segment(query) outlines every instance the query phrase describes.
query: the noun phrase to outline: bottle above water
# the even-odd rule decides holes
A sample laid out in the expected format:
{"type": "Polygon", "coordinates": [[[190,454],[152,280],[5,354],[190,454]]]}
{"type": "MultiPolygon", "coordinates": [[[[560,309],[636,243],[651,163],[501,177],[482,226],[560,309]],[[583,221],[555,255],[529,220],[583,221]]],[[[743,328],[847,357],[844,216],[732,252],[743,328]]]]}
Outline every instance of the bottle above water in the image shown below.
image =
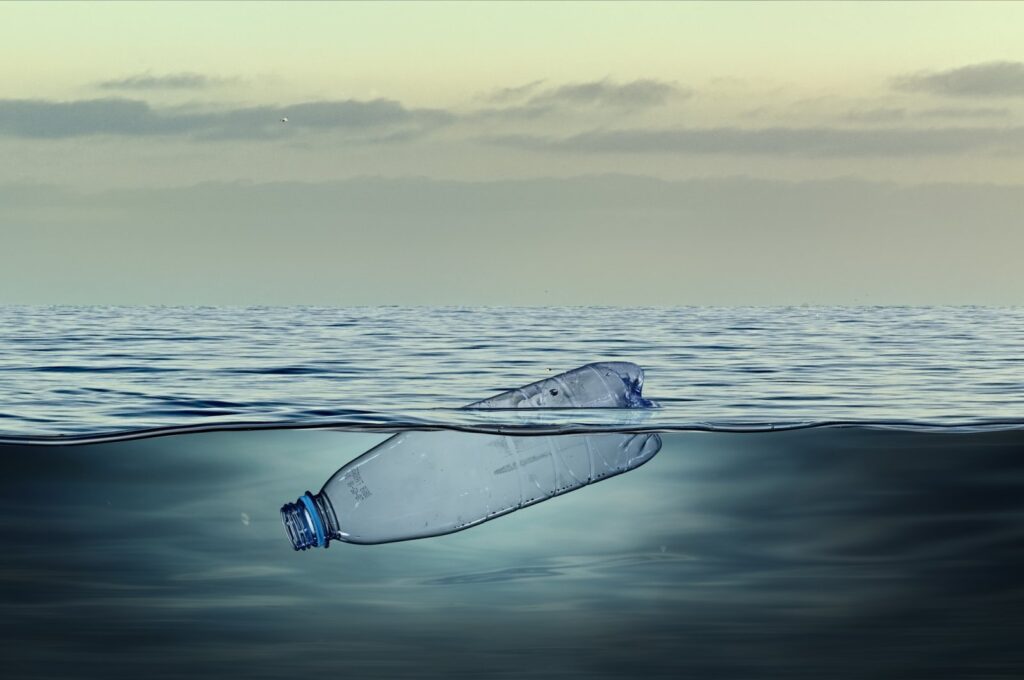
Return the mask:
{"type": "MultiPolygon", "coordinates": [[[[399,541],[451,533],[640,466],[661,450],[659,435],[625,433],[518,437],[444,430],[428,432],[405,432],[392,437],[340,468],[316,495],[309,492],[281,509],[283,520],[296,551],[329,544],[331,540],[366,544],[399,541]]],[[[621,362],[595,363],[471,404],[468,408],[541,408],[560,407],[593,408],[609,407],[628,408],[654,405],[641,396],[643,373],[638,366],[621,362]]]]}
{"type": "Polygon", "coordinates": [[[473,403],[464,408],[472,409],[531,408],[645,408],[658,406],[655,402],[645,399],[642,395],[644,372],[637,364],[626,362],[600,362],[585,365],[579,368],[473,403]]]}

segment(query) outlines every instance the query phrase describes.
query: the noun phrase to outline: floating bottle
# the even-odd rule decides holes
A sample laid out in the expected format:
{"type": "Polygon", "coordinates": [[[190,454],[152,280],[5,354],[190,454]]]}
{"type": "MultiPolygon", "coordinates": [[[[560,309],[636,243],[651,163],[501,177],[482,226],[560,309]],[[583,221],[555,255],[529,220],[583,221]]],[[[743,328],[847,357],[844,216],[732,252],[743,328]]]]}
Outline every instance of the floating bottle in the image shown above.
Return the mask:
{"type": "Polygon", "coordinates": [[[655,402],[645,399],[642,395],[644,372],[638,365],[627,362],[601,362],[584,365],[578,368],[474,403],[463,408],[470,409],[533,408],[644,408],[658,406],[655,402]]]}
{"type": "MultiPolygon", "coordinates": [[[[651,459],[662,447],[659,435],[628,433],[512,436],[443,430],[399,433],[350,462],[332,476],[317,495],[309,492],[282,508],[282,518],[295,550],[328,546],[331,540],[363,544],[383,543],[435,536],[458,531],[637,467],[651,459]]],[[[595,363],[471,404],[468,408],[633,408],[654,405],[641,396],[643,373],[638,366],[622,362],[595,363]]]]}

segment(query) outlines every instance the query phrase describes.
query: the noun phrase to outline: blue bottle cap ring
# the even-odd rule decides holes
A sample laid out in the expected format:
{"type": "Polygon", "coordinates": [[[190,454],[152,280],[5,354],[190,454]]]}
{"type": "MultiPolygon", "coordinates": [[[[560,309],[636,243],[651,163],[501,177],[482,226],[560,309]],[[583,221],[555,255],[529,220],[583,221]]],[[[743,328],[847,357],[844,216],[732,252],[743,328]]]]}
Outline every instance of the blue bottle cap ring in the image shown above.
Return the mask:
{"type": "Polygon", "coordinates": [[[308,490],[305,495],[301,496],[299,499],[304,505],[312,522],[316,538],[316,546],[326,547],[326,540],[324,528],[312,495],[308,490]]]}

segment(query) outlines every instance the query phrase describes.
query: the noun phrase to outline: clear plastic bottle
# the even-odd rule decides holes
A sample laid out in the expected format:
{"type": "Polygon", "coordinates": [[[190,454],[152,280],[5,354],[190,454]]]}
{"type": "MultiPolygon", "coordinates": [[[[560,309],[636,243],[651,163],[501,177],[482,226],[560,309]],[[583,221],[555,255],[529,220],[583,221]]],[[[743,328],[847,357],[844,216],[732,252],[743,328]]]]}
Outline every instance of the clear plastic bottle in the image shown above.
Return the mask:
{"type": "MultiPolygon", "coordinates": [[[[309,492],[280,510],[295,550],[328,546],[331,540],[367,544],[407,540],[454,532],[635,468],[650,460],[660,449],[661,441],[657,434],[612,433],[545,436],[509,436],[445,430],[401,433],[385,441],[339,469],[316,495],[309,492]]],[[[636,365],[620,362],[591,364],[473,404],[467,408],[541,408],[560,407],[593,408],[611,407],[628,408],[654,405],[640,395],[644,372],[636,365]]]]}
{"type": "Polygon", "coordinates": [[[655,402],[645,399],[642,395],[644,375],[642,368],[635,364],[627,362],[599,362],[585,365],[573,370],[473,403],[464,408],[472,409],[501,408],[641,408],[658,406],[655,402]]]}

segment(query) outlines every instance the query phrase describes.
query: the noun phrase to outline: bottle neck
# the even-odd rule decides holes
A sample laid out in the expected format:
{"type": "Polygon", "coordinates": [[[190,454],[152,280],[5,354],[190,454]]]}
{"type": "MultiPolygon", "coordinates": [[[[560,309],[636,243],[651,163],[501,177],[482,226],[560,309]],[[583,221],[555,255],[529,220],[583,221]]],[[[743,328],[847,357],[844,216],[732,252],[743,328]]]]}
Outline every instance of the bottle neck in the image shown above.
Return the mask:
{"type": "Polygon", "coordinates": [[[330,540],[339,536],[338,523],[332,506],[327,496],[322,493],[314,495],[308,491],[294,503],[285,504],[281,509],[282,520],[295,550],[304,550],[314,547],[328,547],[330,540]]]}

